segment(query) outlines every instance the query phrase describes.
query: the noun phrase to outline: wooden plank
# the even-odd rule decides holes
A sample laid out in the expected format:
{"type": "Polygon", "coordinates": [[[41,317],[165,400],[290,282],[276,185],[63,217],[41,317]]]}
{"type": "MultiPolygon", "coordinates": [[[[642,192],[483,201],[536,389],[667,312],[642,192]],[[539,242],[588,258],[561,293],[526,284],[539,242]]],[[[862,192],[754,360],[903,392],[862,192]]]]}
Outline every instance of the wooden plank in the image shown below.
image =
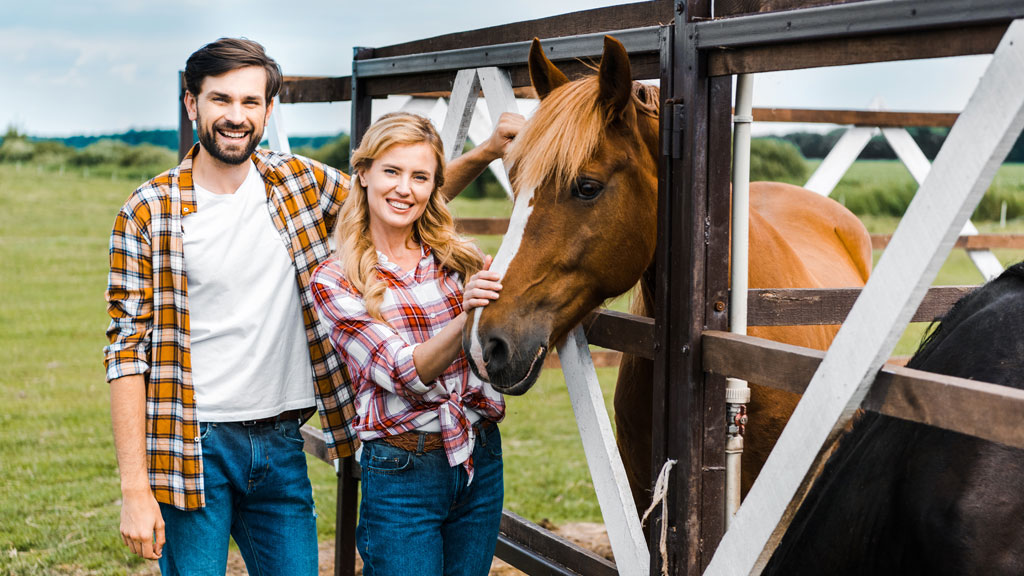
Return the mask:
{"type": "Polygon", "coordinates": [[[653,359],[656,339],[654,319],[606,309],[601,309],[590,314],[580,323],[584,326],[586,338],[591,344],[604,347],[649,359],[653,359]]]}
{"type": "Polygon", "coordinates": [[[1006,29],[1006,24],[995,24],[952,29],[885,34],[870,37],[815,40],[782,45],[741,48],[720,51],[711,49],[708,59],[708,74],[713,76],[786,70],[930,58],[935,58],[992,53],[1006,29]]]}
{"type": "Polygon", "coordinates": [[[957,236],[1024,126],[1024,22],[1012,22],[959,120],[951,130],[925,182],[913,200],[891,244],[880,261],[817,371],[708,567],[708,574],[758,573],[768,561],[825,460],[833,444],[867,394],[876,375],[937,274],[957,236]]]}
{"type": "Polygon", "coordinates": [[[834,189],[870,140],[873,134],[873,128],[855,127],[844,132],[825,158],[810,177],[804,186],[807,189],[824,196],[828,196],[834,189]]]}
{"type": "Polygon", "coordinates": [[[304,440],[303,450],[317,458],[325,463],[332,464],[334,461],[329,459],[325,441],[323,431],[319,428],[307,424],[300,427],[300,432],[304,440]]]}
{"type": "MultiPolygon", "coordinates": [[[[919,185],[923,184],[930,170],[930,163],[927,158],[905,128],[890,128],[882,128],[882,133],[900,160],[905,165],[919,185]]],[[[998,277],[1004,270],[998,258],[989,250],[968,250],[967,254],[986,282],[998,277]]],[[[961,232],[961,236],[974,236],[980,232],[969,219],[961,232]]]]}
{"type": "MultiPolygon", "coordinates": [[[[979,234],[971,236],[959,236],[954,243],[955,248],[974,250],[991,249],[1001,249],[1024,250],[1024,234],[979,234]]],[[[872,248],[876,250],[886,249],[892,238],[892,234],[871,234],[872,248]]]]}
{"type": "MultiPolygon", "coordinates": [[[[890,416],[974,436],[1024,450],[1024,428],[1019,425],[1024,419],[1024,391],[1014,388],[915,370],[887,362],[879,371],[873,387],[860,407],[890,416]]],[[[825,352],[719,331],[705,332],[703,346],[705,368],[714,373],[738,377],[801,395],[824,357],[825,352]]]]}
{"type": "Polygon", "coordinates": [[[389,57],[490,45],[498,41],[505,43],[531,40],[535,37],[545,39],[631,28],[660,25],[670,23],[674,17],[673,2],[669,0],[656,0],[581,11],[549,17],[439,36],[374,49],[378,57],[389,57]]]}
{"type": "Polygon", "coordinates": [[[351,101],[351,87],[352,81],[350,76],[340,77],[318,77],[296,76],[285,76],[279,95],[281,103],[308,103],[346,101],[351,101]]]}
{"type": "MultiPolygon", "coordinates": [[[[731,78],[721,77],[709,80],[708,193],[706,218],[709,224],[707,242],[705,247],[707,266],[704,303],[704,324],[709,329],[727,330],[730,312],[718,304],[727,300],[730,290],[728,271],[730,257],[729,230],[731,215],[731,157],[732,151],[731,108],[733,85],[731,78]]],[[[701,555],[699,569],[704,570],[711,558],[710,551],[716,548],[726,529],[726,456],[725,451],[728,432],[725,397],[726,381],[724,377],[705,372],[703,387],[702,490],[700,536],[701,555]]]]}
{"type": "MultiPolygon", "coordinates": [[[[402,94],[418,95],[423,93],[444,94],[451,90],[456,71],[428,72],[398,76],[386,76],[362,79],[367,95],[375,97],[384,97],[389,95],[402,94]]],[[[636,80],[658,78],[659,63],[657,54],[638,54],[630,56],[632,75],[636,80]]],[[[501,66],[509,74],[514,88],[518,89],[530,86],[528,69],[525,63],[528,53],[524,50],[522,64],[501,66]]],[[[559,68],[571,79],[593,74],[593,69],[588,66],[589,63],[572,60],[558,62],[559,68]]]]}
{"type": "Polygon", "coordinates": [[[613,576],[618,574],[614,563],[559,536],[511,512],[504,510],[501,517],[499,539],[499,552],[495,555],[515,567],[525,570],[532,568],[531,574],[549,573],[545,570],[563,570],[573,574],[584,574],[598,576],[613,576]],[[516,560],[531,553],[541,561],[530,566],[516,560]]]}
{"type": "Polygon", "coordinates": [[[647,546],[624,467],[619,453],[615,436],[582,327],[576,326],[567,336],[564,342],[557,347],[592,481],[620,574],[627,576],[647,576],[650,571],[647,546]]]}
{"type": "MultiPolygon", "coordinates": [[[[795,325],[840,324],[845,321],[858,296],[862,293],[860,288],[841,288],[837,289],[753,289],[748,291],[748,326],[780,326],[795,325]]],[[[942,286],[931,288],[912,317],[910,322],[930,322],[944,315],[955,302],[977,286],[942,286]]]]}
{"type": "Polygon", "coordinates": [[[473,115],[480,90],[480,82],[476,69],[467,69],[458,71],[452,92],[452,96],[441,131],[441,137],[445,152],[446,160],[450,161],[461,155],[471,119],[473,115]]]}
{"type": "Polygon", "coordinates": [[[659,242],[656,266],[661,272],[655,291],[656,324],[659,334],[655,363],[652,478],[656,478],[667,460],[677,461],[668,479],[667,518],[658,513],[651,529],[651,553],[659,560],[651,568],[667,570],[669,574],[697,574],[704,562],[701,541],[704,498],[704,376],[699,357],[700,334],[705,322],[708,270],[705,224],[708,218],[709,134],[710,87],[705,73],[706,56],[696,48],[697,39],[684,24],[711,17],[710,0],[686,0],[666,43],[670,66],[662,85],[662,117],[663,167],[667,167],[659,187],[659,242]],[[658,551],[663,524],[666,531],[665,555],[658,551]]]}
{"type": "Polygon", "coordinates": [[[753,119],[758,122],[824,123],[846,125],[878,127],[951,127],[959,115],[958,113],[936,113],[889,111],[821,109],[757,108],[753,108],[753,119]]]}
{"type": "Polygon", "coordinates": [[[184,83],[183,72],[179,72],[179,96],[178,100],[179,108],[178,151],[178,157],[179,161],[185,157],[193,145],[194,135],[192,123],[188,116],[188,112],[184,103],[185,87],[184,83]]]}

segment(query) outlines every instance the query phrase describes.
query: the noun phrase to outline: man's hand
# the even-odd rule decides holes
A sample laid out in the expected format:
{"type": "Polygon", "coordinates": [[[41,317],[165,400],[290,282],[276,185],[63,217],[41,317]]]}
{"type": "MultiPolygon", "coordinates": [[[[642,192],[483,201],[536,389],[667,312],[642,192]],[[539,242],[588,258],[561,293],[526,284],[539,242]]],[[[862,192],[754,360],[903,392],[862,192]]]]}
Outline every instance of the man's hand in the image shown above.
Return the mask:
{"type": "Polygon", "coordinates": [[[121,513],[120,530],[124,542],[131,550],[135,554],[147,559],[154,560],[161,558],[165,539],[165,526],[158,503],[149,489],[123,493],[121,513]]]}
{"type": "Polygon", "coordinates": [[[485,152],[491,161],[502,157],[506,154],[511,143],[521,130],[527,120],[523,115],[505,112],[500,117],[497,125],[489,138],[482,146],[485,152]]]}

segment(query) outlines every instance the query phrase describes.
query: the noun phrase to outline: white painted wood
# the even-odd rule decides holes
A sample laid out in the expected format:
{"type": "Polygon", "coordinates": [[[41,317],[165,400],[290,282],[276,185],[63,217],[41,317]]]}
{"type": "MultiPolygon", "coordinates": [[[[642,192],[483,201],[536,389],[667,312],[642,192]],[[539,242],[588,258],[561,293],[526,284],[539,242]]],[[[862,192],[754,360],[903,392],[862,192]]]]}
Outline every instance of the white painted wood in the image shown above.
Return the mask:
{"type": "Polygon", "coordinates": [[[283,111],[281,106],[279,97],[275,96],[273,100],[274,104],[274,108],[267,124],[266,131],[266,135],[270,149],[278,152],[287,153],[291,152],[288,138],[283,119],[283,111]]]}
{"type": "Polygon", "coordinates": [[[882,366],[955,242],[958,234],[1024,126],[1024,19],[1012,22],[966,107],[954,125],[927,178],[913,200],[886,251],[810,383],[805,394],[708,566],[706,574],[760,574],[824,460],[821,448],[830,445],[850,419],[865,396],[878,369],[882,366]]]}
{"type": "Polygon", "coordinates": [[[435,119],[434,111],[437,106],[439,98],[411,97],[401,107],[402,111],[423,116],[431,120],[436,125],[443,125],[443,120],[439,121],[435,119]]]}
{"type": "Polygon", "coordinates": [[[480,90],[480,83],[476,69],[465,69],[459,71],[454,82],[447,114],[441,133],[442,142],[444,146],[446,158],[449,161],[461,155],[462,149],[480,90]]]}
{"type": "MultiPolygon", "coordinates": [[[[468,135],[469,139],[476,145],[480,144],[490,137],[494,128],[489,118],[489,114],[484,109],[490,110],[490,106],[487,104],[485,91],[485,98],[479,101],[471,123],[468,135]]],[[[504,163],[500,160],[496,160],[487,167],[505,191],[508,198],[513,200],[514,196],[504,163]]]]}
{"type": "Polygon", "coordinates": [[[859,127],[852,127],[843,134],[804,186],[807,189],[815,192],[823,196],[828,196],[833,190],[870,140],[874,132],[875,128],[859,127]]]}
{"type": "Polygon", "coordinates": [[[614,435],[585,336],[581,327],[577,326],[571,331],[558,351],[596,493],[600,506],[619,574],[624,575],[647,576],[650,571],[649,551],[642,531],[622,461],[618,452],[614,435]]]}
{"type": "MultiPolygon", "coordinates": [[[[501,114],[505,112],[518,113],[518,107],[510,78],[507,72],[495,67],[478,68],[478,73],[484,96],[487,103],[487,109],[489,113],[492,127],[498,125],[501,114]]],[[[511,166],[503,161],[506,175],[511,166]]],[[[511,186],[509,185],[505,190],[511,198],[511,186]]]]}
{"type": "MultiPolygon", "coordinates": [[[[916,143],[904,128],[883,128],[882,132],[898,157],[908,169],[919,185],[924,182],[931,167],[929,161],[916,143]]],[[[1004,271],[1002,264],[994,254],[988,249],[981,250],[967,250],[968,256],[982,275],[986,282],[992,280],[1004,271]]],[[[961,230],[960,235],[978,235],[978,230],[969,219],[961,230]]]]}

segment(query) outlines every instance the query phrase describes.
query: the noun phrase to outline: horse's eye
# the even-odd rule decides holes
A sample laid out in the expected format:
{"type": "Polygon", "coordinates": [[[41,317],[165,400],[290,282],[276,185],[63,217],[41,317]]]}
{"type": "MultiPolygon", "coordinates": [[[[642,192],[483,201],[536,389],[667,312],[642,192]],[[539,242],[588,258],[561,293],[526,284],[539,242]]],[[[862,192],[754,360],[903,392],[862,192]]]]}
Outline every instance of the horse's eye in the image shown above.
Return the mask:
{"type": "Polygon", "coordinates": [[[571,192],[572,196],[585,200],[590,200],[595,198],[600,195],[604,188],[603,184],[595,180],[584,178],[579,178],[572,184],[571,192]]]}

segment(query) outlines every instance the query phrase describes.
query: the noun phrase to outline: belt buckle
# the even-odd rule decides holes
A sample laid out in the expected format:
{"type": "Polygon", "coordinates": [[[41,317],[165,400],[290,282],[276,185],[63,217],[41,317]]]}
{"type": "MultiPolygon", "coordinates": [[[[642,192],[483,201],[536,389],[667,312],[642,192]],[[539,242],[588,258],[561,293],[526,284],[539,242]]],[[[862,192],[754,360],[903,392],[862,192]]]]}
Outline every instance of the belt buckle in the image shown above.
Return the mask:
{"type": "Polygon", "coordinates": [[[249,420],[247,421],[242,421],[241,420],[240,425],[244,427],[252,427],[258,424],[260,422],[257,420],[249,420]]]}

